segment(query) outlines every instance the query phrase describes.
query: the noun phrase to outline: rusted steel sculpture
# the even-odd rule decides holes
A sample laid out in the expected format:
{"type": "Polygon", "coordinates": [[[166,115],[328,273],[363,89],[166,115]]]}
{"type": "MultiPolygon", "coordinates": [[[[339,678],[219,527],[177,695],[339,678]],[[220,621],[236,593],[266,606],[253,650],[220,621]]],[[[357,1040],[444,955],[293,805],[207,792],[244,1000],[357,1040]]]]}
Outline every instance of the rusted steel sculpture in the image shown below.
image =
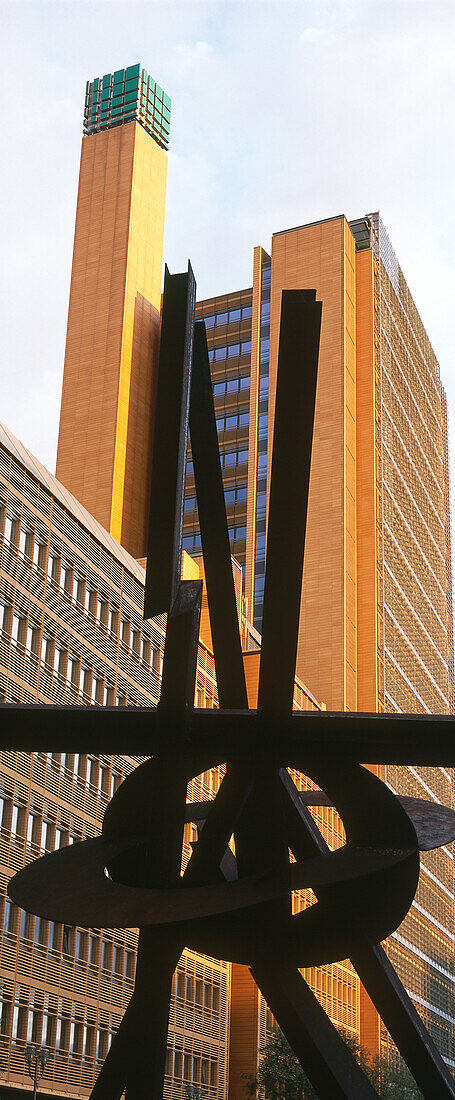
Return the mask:
{"type": "Polygon", "coordinates": [[[4,708],[3,746],[84,751],[128,751],[152,756],[123,783],[106,809],[101,836],[42,857],[15,876],[8,887],[12,901],[45,918],[85,926],[140,927],[135,991],[92,1092],[93,1100],[115,1100],[126,1087],[127,1100],[162,1096],[172,975],[184,946],[247,965],[317,1091],[324,1100],[367,1100],[377,1095],[297,969],[349,957],[427,1100],[455,1097],[455,1084],[379,943],[400,924],[412,903],[419,875],[419,848],[435,847],[455,837],[455,813],[414,799],[399,799],[361,763],[455,764],[454,724],[451,718],[292,712],[322,305],[313,291],[283,291],[269,513],[258,711],[248,710],[204,323],[194,323],[195,283],[190,267],[187,274],[170,276],[166,270],[155,430],[145,615],[168,614],[160,706],[154,709],[4,708]],[[193,710],[202,584],[180,580],[184,483],[188,427],[190,431],[220,707],[219,711],[193,710]],[[345,847],[331,853],[307,808],[312,804],[334,804],[347,831],[345,847]],[[193,804],[185,802],[189,779],[224,762],[227,770],[213,802],[193,804]],[[197,821],[200,836],[182,876],[180,872],[184,822],[197,821]],[[293,916],[291,890],[311,886],[318,902],[293,916]],[[289,766],[309,776],[321,791],[300,793],[289,775],[289,766]],[[234,836],[235,858],[228,845],[234,836]]]}

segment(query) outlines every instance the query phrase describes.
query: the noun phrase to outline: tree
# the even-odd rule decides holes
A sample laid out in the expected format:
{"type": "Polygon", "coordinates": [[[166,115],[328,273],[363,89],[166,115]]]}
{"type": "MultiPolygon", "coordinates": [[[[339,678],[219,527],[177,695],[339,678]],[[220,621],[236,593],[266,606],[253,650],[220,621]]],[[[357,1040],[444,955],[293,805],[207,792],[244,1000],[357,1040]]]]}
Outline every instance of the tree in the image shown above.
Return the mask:
{"type": "MultiPolygon", "coordinates": [[[[248,1079],[245,1087],[247,1095],[252,1099],[258,1097],[262,1100],[320,1100],[282,1032],[276,1027],[272,1031],[263,1047],[256,1077],[248,1079]]],[[[371,1061],[355,1036],[343,1031],[342,1037],[347,1046],[371,1081],[382,1100],[422,1100],[421,1094],[403,1062],[392,1067],[384,1057],[371,1061]]]]}

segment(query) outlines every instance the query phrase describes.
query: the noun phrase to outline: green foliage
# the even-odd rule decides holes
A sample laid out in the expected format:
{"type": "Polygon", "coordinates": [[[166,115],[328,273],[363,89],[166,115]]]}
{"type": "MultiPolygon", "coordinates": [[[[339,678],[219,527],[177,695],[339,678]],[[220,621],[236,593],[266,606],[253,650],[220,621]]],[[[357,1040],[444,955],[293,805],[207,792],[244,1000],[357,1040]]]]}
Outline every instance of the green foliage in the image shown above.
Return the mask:
{"type": "MultiPolygon", "coordinates": [[[[276,1028],[269,1036],[263,1048],[256,1078],[249,1078],[245,1087],[246,1094],[253,1100],[257,1097],[261,1100],[318,1100],[317,1095],[301,1067],[289,1044],[280,1030],[276,1028]]],[[[422,1100],[421,1094],[403,1062],[392,1067],[383,1057],[371,1062],[356,1037],[342,1031],[342,1038],[368,1077],[382,1100],[422,1100]]]]}

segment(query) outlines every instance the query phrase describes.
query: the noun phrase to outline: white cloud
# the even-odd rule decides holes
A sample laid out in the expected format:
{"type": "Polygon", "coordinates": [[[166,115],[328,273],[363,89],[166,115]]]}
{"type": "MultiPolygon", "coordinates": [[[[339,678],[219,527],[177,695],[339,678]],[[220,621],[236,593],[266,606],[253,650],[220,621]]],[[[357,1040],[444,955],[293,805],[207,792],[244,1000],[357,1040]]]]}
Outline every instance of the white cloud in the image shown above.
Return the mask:
{"type": "Polygon", "coordinates": [[[3,4],[3,57],[0,69],[8,111],[3,111],[2,153],[9,170],[0,181],[0,208],[5,215],[0,300],[3,361],[0,367],[1,418],[51,467],[55,450],[59,400],[58,388],[63,359],[85,79],[139,59],[166,89],[173,100],[165,246],[166,258],[174,271],[192,259],[202,296],[251,284],[252,247],[261,242],[267,249],[273,231],[342,212],[351,217],[379,208],[440,360],[454,411],[455,386],[452,382],[455,225],[450,216],[455,165],[453,36],[455,31],[455,4],[436,0],[429,5],[416,0],[324,0],[178,3],[63,1],[58,5],[42,0],[38,3],[3,4]]]}

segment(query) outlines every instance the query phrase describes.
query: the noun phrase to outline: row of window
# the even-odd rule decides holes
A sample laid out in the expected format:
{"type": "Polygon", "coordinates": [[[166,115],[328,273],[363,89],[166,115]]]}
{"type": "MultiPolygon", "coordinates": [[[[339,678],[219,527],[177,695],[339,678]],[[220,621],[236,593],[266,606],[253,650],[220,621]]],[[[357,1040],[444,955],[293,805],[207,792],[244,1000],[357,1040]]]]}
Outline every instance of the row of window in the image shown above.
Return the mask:
{"type": "MultiPolygon", "coordinates": [[[[248,462],[248,448],[243,448],[226,451],[220,451],[220,462],[222,468],[229,468],[248,462]]],[[[188,460],[186,466],[186,475],[191,477],[194,473],[194,464],[192,460],[188,460]]]]}
{"type": "Polygon", "coordinates": [[[119,980],[134,979],[136,954],[135,950],[116,943],[103,935],[36,917],[15,906],[8,898],[5,903],[3,929],[5,939],[9,939],[16,934],[21,941],[26,941],[46,951],[51,951],[61,955],[66,964],[70,964],[73,959],[77,966],[84,966],[93,969],[100,968],[119,980]]]}
{"type": "Polygon", "coordinates": [[[211,328],[215,326],[219,326],[233,323],[237,321],[249,319],[252,317],[252,306],[248,305],[240,308],[231,309],[227,311],[219,312],[215,314],[207,315],[202,318],[205,322],[206,328],[211,328]]]}
{"type": "Polygon", "coordinates": [[[216,418],[216,424],[218,433],[228,431],[235,430],[239,428],[249,426],[249,412],[245,412],[243,413],[239,413],[222,416],[216,418]]]}
{"type": "MultiPolygon", "coordinates": [[[[30,656],[40,661],[52,673],[67,680],[75,690],[91,696],[96,702],[106,703],[106,694],[110,692],[109,705],[116,705],[116,700],[112,697],[113,685],[105,684],[103,678],[79,656],[62,646],[58,640],[30,618],[6,604],[0,603],[0,627],[5,637],[10,639],[12,644],[23,647],[30,656]]],[[[163,650],[159,647],[152,647],[150,639],[143,637],[141,647],[139,631],[132,630],[131,651],[147,670],[152,669],[159,676],[162,670],[163,650]]],[[[125,647],[129,638],[129,623],[125,623],[125,647]]]]}
{"type": "Polygon", "coordinates": [[[168,1047],[166,1061],[166,1076],[175,1079],[198,1085],[216,1087],[218,1080],[218,1065],[216,1060],[194,1054],[188,1054],[168,1047]]]}
{"type": "Polygon", "coordinates": [[[213,383],[213,393],[215,397],[226,394],[234,394],[240,391],[250,390],[250,375],[244,375],[239,377],[225,379],[213,383]]]}
{"type": "Polygon", "coordinates": [[[214,1013],[218,1013],[220,1008],[220,991],[219,986],[195,977],[192,975],[177,971],[175,990],[176,997],[197,1005],[214,1013]]]}
{"type": "MultiPolygon", "coordinates": [[[[240,525],[232,526],[228,528],[228,532],[231,545],[234,543],[245,542],[246,538],[246,524],[242,524],[240,525]]],[[[184,536],[183,541],[183,549],[188,551],[195,550],[201,551],[201,537],[199,533],[195,533],[190,535],[184,536]]]]}
{"type": "MultiPolygon", "coordinates": [[[[72,601],[85,609],[86,613],[94,618],[115,636],[119,633],[122,646],[131,647],[133,653],[139,654],[141,645],[141,627],[139,623],[132,623],[130,618],[120,614],[120,610],[103,591],[96,587],[71,564],[65,561],[59,552],[50,548],[48,552],[46,544],[38,539],[32,530],[20,522],[19,518],[8,509],[5,516],[4,539],[24,557],[28,558],[38,568],[44,571],[46,566],[49,580],[60,587],[72,601]]],[[[147,661],[146,653],[150,643],[148,639],[143,639],[145,648],[142,659],[147,661]]]]}
{"type": "MultiPolygon", "coordinates": [[[[13,1042],[33,1042],[51,1049],[55,1047],[56,1056],[67,1056],[87,1060],[103,1061],[111,1044],[115,1032],[88,1024],[80,1019],[73,1019],[65,1015],[57,1015],[25,1005],[16,997],[12,1014],[11,1029],[13,1042]]],[[[7,1030],[7,1015],[2,1013],[2,1032],[7,1030]]]]}
{"type": "MultiPolygon", "coordinates": [[[[232,505],[238,503],[246,503],[247,499],[247,483],[238,483],[234,488],[224,489],[225,502],[226,506],[232,505]]],[[[196,496],[186,497],[184,504],[184,512],[193,512],[196,508],[196,496]]]]}
{"type": "Polygon", "coordinates": [[[208,353],[209,362],[216,362],[230,358],[247,355],[251,354],[251,340],[244,341],[221,346],[214,348],[209,348],[208,353]]]}

